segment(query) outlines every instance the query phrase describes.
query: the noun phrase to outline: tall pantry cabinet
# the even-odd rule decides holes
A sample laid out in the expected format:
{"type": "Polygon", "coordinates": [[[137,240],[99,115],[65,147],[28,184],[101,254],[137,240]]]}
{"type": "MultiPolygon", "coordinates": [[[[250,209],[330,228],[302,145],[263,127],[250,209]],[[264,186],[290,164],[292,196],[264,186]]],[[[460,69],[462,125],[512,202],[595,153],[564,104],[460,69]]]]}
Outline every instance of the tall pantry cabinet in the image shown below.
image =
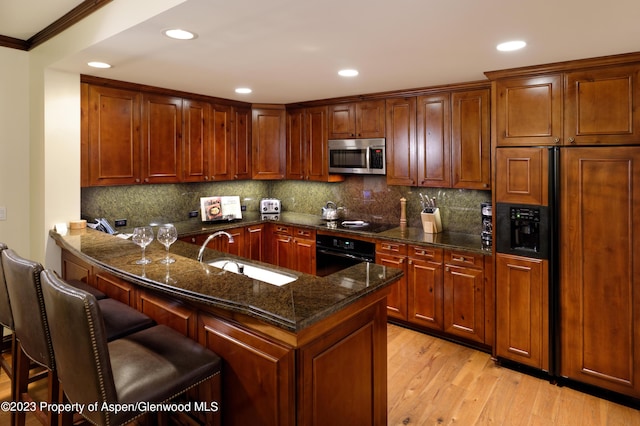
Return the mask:
{"type": "Polygon", "coordinates": [[[496,159],[495,202],[545,204],[547,186],[540,181],[546,177],[543,157],[537,156],[536,151],[546,153],[550,146],[560,147],[558,167],[555,172],[557,186],[549,188],[551,197],[557,189],[556,205],[549,201],[549,206],[557,210],[557,271],[548,278],[556,285],[549,286],[543,262],[528,261],[525,257],[496,254],[497,356],[543,369],[550,361],[554,376],[559,378],[591,385],[635,398],[640,398],[640,195],[640,54],[632,54],[486,73],[493,83],[495,123],[493,154],[496,159]],[[544,320],[548,314],[551,319],[548,328],[544,320]],[[513,173],[514,168],[521,168],[521,174],[513,173]]]}

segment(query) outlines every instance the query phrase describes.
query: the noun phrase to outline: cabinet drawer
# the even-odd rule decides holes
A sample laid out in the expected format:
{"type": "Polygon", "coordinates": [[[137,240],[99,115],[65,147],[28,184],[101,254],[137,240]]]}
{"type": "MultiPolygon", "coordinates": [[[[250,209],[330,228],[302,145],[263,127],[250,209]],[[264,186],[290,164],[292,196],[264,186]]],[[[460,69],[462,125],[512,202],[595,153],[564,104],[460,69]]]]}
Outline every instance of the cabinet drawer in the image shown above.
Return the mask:
{"type": "Polygon", "coordinates": [[[296,237],[303,238],[315,239],[316,234],[317,233],[313,230],[298,228],[294,228],[294,234],[296,237]]]}
{"type": "Polygon", "coordinates": [[[408,256],[413,259],[420,260],[426,260],[436,262],[442,262],[443,258],[443,249],[441,248],[430,247],[420,246],[415,246],[411,245],[413,246],[409,246],[408,252],[408,256]]]}
{"type": "Polygon", "coordinates": [[[273,225],[273,233],[283,234],[288,235],[293,235],[293,232],[292,227],[284,225],[273,225]]]}
{"type": "Polygon", "coordinates": [[[399,255],[407,255],[407,247],[405,244],[390,242],[376,242],[376,251],[382,253],[392,254],[399,255]]]}
{"type": "Polygon", "coordinates": [[[445,254],[445,263],[453,265],[457,265],[469,267],[473,267],[481,269],[484,267],[484,256],[480,254],[471,253],[462,251],[446,250],[444,256],[445,254]]]}

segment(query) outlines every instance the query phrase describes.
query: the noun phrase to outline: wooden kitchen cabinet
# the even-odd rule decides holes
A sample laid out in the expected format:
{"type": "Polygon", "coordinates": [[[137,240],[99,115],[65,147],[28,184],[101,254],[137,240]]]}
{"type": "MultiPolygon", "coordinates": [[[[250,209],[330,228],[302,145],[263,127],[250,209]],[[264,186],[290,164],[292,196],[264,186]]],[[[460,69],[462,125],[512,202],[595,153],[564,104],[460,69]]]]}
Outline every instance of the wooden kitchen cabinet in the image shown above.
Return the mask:
{"type": "Polygon", "coordinates": [[[387,298],[387,315],[392,318],[406,321],[408,319],[407,298],[407,288],[408,284],[407,273],[407,248],[406,244],[383,241],[376,242],[376,264],[397,268],[403,270],[404,274],[401,279],[391,286],[390,292],[387,298]]]}
{"type": "Polygon", "coordinates": [[[137,297],[136,294],[136,288],[131,284],[109,273],[96,268],[94,271],[94,283],[95,287],[104,293],[109,297],[132,307],[136,308],[137,297]]]}
{"type": "Polygon", "coordinates": [[[266,106],[262,107],[252,108],[252,178],[259,180],[273,180],[284,179],[286,174],[286,115],[284,107],[274,106],[266,106]]]}
{"type": "Polygon", "coordinates": [[[171,183],[180,182],[182,175],[182,98],[171,96],[151,94],[144,93],[142,99],[142,151],[141,155],[142,163],[142,179],[144,183],[171,183]]]}
{"type": "Polygon", "coordinates": [[[381,138],[385,137],[385,100],[373,100],[350,103],[331,105],[328,108],[329,139],[371,138],[381,138]]]}
{"type": "Polygon", "coordinates": [[[266,261],[265,248],[265,224],[260,224],[258,225],[250,225],[245,228],[245,247],[244,254],[246,258],[258,261],[266,261]]]}
{"type": "Polygon", "coordinates": [[[290,180],[305,180],[327,182],[343,181],[344,177],[340,175],[329,174],[328,170],[327,127],[327,114],[328,110],[326,106],[321,107],[299,108],[287,110],[287,133],[286,178],[290,180]]]}
{"type": "Polygon", "coordinates": [[[490,189],[491,181],[490,148],[490,89],[481,89],[459,92],[452,92],[451,100],[451,188],[459,188],[485,190],[490,189]]]}
{"type": "Polygon", "coordinates": [[[548,205],[548,175],[549,153],[547,149],[538,147],[501,147],[496,149],[495,159],[496,163],[496,203],[504,203],[542,205],[548,205]]]}
{"type": "Polygon", "coordinates": [[[640,72],[640,65],[630,65],[606,68],[572,72],[565,74],[564,133],[564,144],[590,145],[597,144],[607,145],[618,144],[622,145],[631,144],[640,144],[640,89],[638,76],[640,72]]]}
{"type": "Polygon", "coordinates": [[[561,73],[544,76],[529,76],[499,80],[495,83],[496,109],[496,139],[497,146],[526,146],[555,145],[560,143],[562,138],[563,80],[561,73]]]}
{"type": "Polygon", "coordinates": [[[231,131],[232,123],[232,107],[212,104],[211,109],[208,128],[210,148],[209,153],[209,177],[211,181],[220,181],[233,180],[235,174],[234,147],[233,132],[231,131]]]}
{"type": "MultiPolygon", "coordinates": [[[[207,245],[208,248],[226,253],[233,254],[238,256],[245,257],[245,227],[238,227],[224,230],[232,236],[234,241],[232,243],[224,234],[212,239],[207,245]]],[[[179,239],[182,241],[187,242],[201,246],[214,231],[193,236],[183,237],[179,239]]]]}
{"type": "Polygon", "coordinates": [[[183,138],[182,181],[187,182],[196,182],[207,181],[209,178],[209,148],[210,150],[208,126],[211,108],[208,102],[185,99],[183,101],[183,138]]]}
{"type": "Polygon", "coordinates": [[[234,173],[233,178],[237,180],[244,180],[251,179],[252,175],[252,124],[251,120],[252,114],[250,107],[233,107],[233,121],[232,125],[233,133],[233,162],[234,173]]]}
{"type": "Polygon", "coordinates": [[[505,254],[496,253],[496,275],[498,279],[496,283],[496,343],[494,352],[497,357],[506,359],[545,371],[549,371],[549,302],[548,279],[548,261],[505,254]]]}
{"type": "Polygon", "coordinates": [[[640,398],[640,280],[638,270],[640,259],[640,148],[624,147],[580,147],[563,150],[561,158],[562,176],[562,189],[560,197],[560,221],[562,228],[559,245],[560,279],[559,283],[561,376],[630,396],[640,398]]]}
{"type": "Polygon", "coordinates": [[[224,361],[222,380],[222,387],[231,391],[223,393],[223,400],[221,401],[223,424],[244,426],[250,424],[277,425],[296,425],[295,353],[292,348],[265,338],[238,325],[202,312],[198,320],[198,342],[217,353],[224,361]]]}
{"type": "Polygon", "coordinates": [[[271,254],[270,263],[286,268],[314,275],[316,274],[316,243],[315,239],[316,235],[315,231],[309,229],[296,227],[288,225],[275,224],[271,224],[270,240],[271,254]]]}
{"type": "Polygon", "coordinates": [[[393,185],[416,186],[417,161],[416,148],[416,97],[409,97],[407,98],[394,98],[386,100],[386,138],[387,184],[393,185]]]}
{"type": "Polygon", "coordinates": [[[167,326],[192,339],[197,340],[197,311],[176,299],[168,298],[147,290],[140,290],[138,294],[137,309],[151,318],[157,323],[167,326]]]}
{"type": "Polygon", "coordinates": [[[443,249],[420,246],[409,246],[408,251],[407,283],[408,293],[408,321],[432,329],[442,331],[444,327],[443,306],[444,295],[443,290],[443,249]]]}
{"type": "Polygon", "coordinates": [[[485,343],[485,304],[484,255],[447,249],[444,253],[444,331],[449,334],[480,343],[485,343]]]}
{"type": "Polygon", "coordinates": [[[81,132],[82,137],[86,139],[81,142],[81,157],[86,161],[80,169],[83,173],[82,184],[88,186],[128,185],[140,183],[140,151],[141,147],[140,118],[142,97],[140,93],[135,91],[108,87],[97,86],[84,83],[82,93],[87,99],[82,101],[82,105],[88,109],[83,112],[82,124],[86,127],[81,132]]]}
{"type": "Polygon", "coordinates": [[[451,187],[451,142],[450,93],[446,92],[417,97],[417,186],[436,187],[451,187]]]}

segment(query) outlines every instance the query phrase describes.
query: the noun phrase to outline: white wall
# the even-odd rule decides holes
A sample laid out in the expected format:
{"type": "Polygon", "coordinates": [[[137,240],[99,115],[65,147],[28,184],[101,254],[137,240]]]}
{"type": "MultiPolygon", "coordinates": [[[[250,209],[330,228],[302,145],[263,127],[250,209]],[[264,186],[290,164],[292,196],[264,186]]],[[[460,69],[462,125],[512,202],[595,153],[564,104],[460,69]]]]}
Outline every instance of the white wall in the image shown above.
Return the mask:
{"type": "Polygon", "coordinates": [[[28,52],[0,47],[0,206],[7,209],[7,221],[0,221],[0,240],[23,256],[29,256],[29,241],[30,237],[29,214],[30,209],[29,190],[30,181],[29,168],[29,141],[30,137],[29,120],[29,82],[28,78],[29,62],[28,52]]]}
{"type": "Polygon", "coordinates": [[[47,267],[60,271],[60,252],[48,235],[49,231],[57,223],[78,219],[80,214],[80,95],[79,73],[56,71],[56,62],[179,4],[186,0],[114,0],[77,24],[27,53],[10,49],[0,48],[0,127],[1,131],[0,140],[0,206],[6,203],[8,220],[0,223],[0,240],[15,248],[20,254],[42,263],[47,267]],[[5,121],[10,130],[5,138],[5,121]]]}

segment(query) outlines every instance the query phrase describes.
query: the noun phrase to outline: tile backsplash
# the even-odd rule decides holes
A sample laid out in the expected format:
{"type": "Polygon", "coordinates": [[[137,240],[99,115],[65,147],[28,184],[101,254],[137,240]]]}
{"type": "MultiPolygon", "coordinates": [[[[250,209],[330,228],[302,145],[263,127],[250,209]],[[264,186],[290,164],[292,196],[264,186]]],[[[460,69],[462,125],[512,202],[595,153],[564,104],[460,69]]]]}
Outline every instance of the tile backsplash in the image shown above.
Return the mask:
{"type": "Polygon", "coordinates": [[[444,229],[452,232],[481,233],[480,203],[491,201],[491,192],[485,191],[395,186],[387,186],[385,176],[347,176],[344,182],[334,183],[287,181],[259,181],[253,180],[225,182],[146,185],[82,188],[81,195],[82,217],[90,221],[97,217],[105,217],[112,222],[117,219],[127,219],[129,226],[148,223],[162,223],[187,220],[189,211],[198,210],[200,197],[216,195],[238,195],[248,211],[258,211],[260,198],[280,198],[284,211],[321,215],[321,210],[328,200],[335,202],[349,219],[375,220],[391,223],[400,223],[400,200],[403,196],[407,201],[407,218],[409,226],[421,227],[419,192],[429,197],[435,197],[440,210],[444,229]]]}

